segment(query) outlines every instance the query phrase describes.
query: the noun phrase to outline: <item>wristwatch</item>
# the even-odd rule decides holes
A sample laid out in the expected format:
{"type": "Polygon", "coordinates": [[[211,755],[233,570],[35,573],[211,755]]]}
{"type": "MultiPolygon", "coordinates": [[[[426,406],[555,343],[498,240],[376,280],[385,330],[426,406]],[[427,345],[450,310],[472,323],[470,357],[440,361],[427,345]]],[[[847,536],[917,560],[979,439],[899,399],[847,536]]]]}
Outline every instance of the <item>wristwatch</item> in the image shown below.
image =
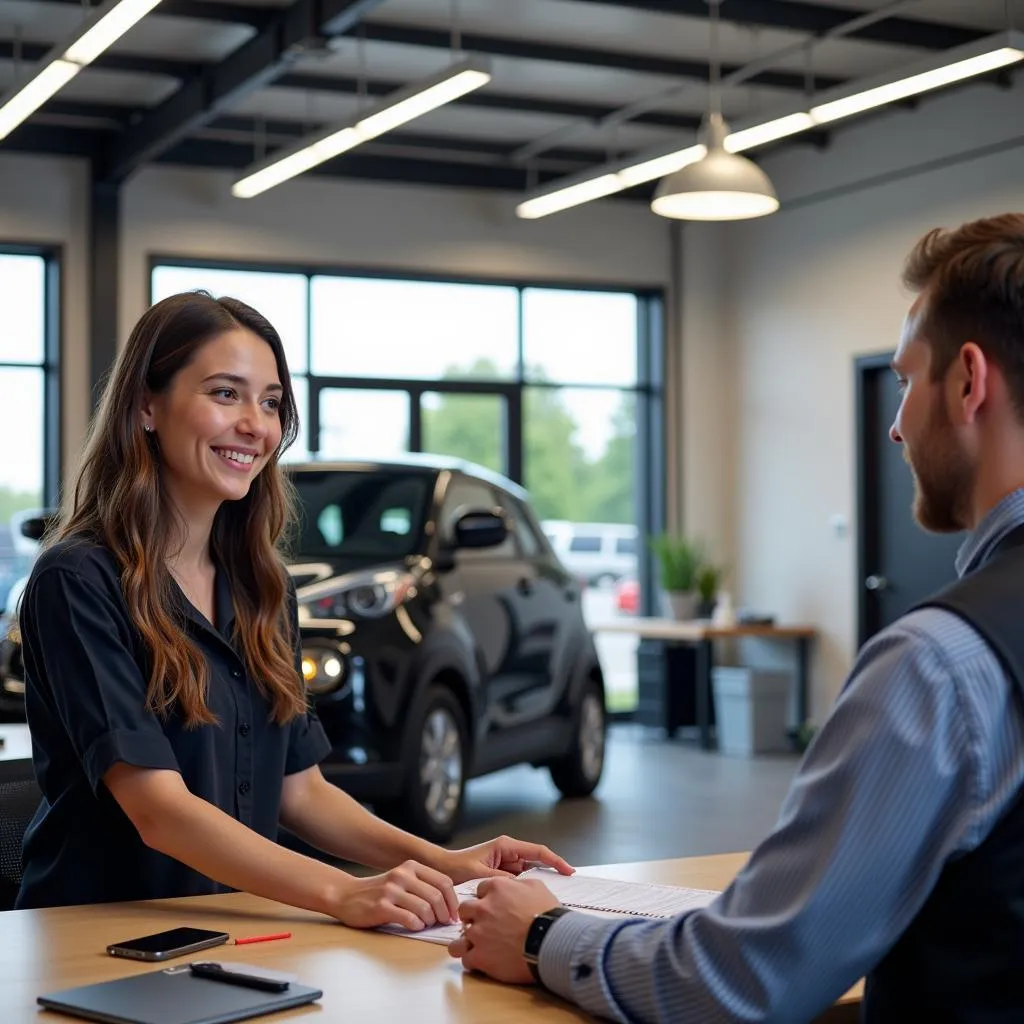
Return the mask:
{"type": "Polygon", "coordinates": [[[523,956],[535,980],[540,984],[541,980],[538,965],[541,946],[546,935],[556,920],[565,914],[571,912],[569,908],[559,905],[535,916],[528,931],[523,950],[523,956]]]}

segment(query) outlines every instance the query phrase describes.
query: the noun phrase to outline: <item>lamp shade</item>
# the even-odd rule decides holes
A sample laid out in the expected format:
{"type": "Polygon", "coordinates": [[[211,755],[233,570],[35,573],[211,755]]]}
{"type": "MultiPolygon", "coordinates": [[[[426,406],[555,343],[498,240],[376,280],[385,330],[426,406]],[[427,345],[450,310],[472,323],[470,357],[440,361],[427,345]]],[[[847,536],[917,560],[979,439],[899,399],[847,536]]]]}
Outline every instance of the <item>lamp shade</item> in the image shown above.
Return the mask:
{"type": "Polygon", "coordinates": [[[755,163],[739,154],[727,152],[723,145],[729,129],[717,113],[709,119],[707,130],[707,154],[700,160],[686,166],[663,179],[659,184],[651,204],[652,212],[669,218],[705,221],[719,221],[749,219],[774,213],[780,205],[770,179],[755,163]]]}

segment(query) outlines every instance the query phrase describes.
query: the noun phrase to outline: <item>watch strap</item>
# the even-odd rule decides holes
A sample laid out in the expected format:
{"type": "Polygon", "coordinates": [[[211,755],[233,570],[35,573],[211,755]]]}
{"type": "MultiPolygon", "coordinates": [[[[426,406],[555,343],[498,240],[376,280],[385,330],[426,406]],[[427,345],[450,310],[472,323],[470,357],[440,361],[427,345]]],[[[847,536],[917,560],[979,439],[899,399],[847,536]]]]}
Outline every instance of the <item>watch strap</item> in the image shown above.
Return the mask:
{"type": "Polygon", "coordinates": [[[531,924],[524,945],[523,956],[536,982],[541,983],[538,965],[541,947],[545,937],[558,918],[570,912],[570,908],[560,905],[535,916],[531,924]]]}

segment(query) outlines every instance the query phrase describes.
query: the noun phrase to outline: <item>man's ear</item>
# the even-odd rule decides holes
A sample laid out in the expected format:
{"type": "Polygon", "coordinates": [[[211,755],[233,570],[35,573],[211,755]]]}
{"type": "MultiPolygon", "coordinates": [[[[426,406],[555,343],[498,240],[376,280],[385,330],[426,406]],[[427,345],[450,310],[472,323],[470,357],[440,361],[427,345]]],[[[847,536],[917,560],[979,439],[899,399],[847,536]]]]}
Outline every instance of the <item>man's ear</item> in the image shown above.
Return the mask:
{"type": "Polygon", "coordinates": [[[958,391],[957,400],[963,420],[969,423],[974,421],[981,407],[989,396],[992,380],[991,376],[992,366],[982,349],[974,342],[968,342],[962,346],[958,355],[955,370],[958,391]]]}

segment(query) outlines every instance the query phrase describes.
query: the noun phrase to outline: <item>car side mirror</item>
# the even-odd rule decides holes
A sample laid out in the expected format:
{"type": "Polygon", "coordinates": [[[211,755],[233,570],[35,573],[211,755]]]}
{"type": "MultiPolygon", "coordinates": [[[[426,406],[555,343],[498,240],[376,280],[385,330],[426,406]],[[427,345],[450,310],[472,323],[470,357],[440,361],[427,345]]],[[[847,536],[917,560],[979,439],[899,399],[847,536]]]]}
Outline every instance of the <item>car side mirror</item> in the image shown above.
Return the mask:
{"type": "Polygon", "coordinates": [[[20,532],[23,537],[33,541],[38,541],[42,539],[50,523],[49,517],[31,517],[23,521],[20,525],[20,532]]]}
{"type": "Polygon", "coordinates": [[[466,549],[484,549],[501,545],[508,538],[508,527],[503,513],[492,511],[473,511],[461,516],[455,523],[453,534],[454,547],[466,549]]]}

